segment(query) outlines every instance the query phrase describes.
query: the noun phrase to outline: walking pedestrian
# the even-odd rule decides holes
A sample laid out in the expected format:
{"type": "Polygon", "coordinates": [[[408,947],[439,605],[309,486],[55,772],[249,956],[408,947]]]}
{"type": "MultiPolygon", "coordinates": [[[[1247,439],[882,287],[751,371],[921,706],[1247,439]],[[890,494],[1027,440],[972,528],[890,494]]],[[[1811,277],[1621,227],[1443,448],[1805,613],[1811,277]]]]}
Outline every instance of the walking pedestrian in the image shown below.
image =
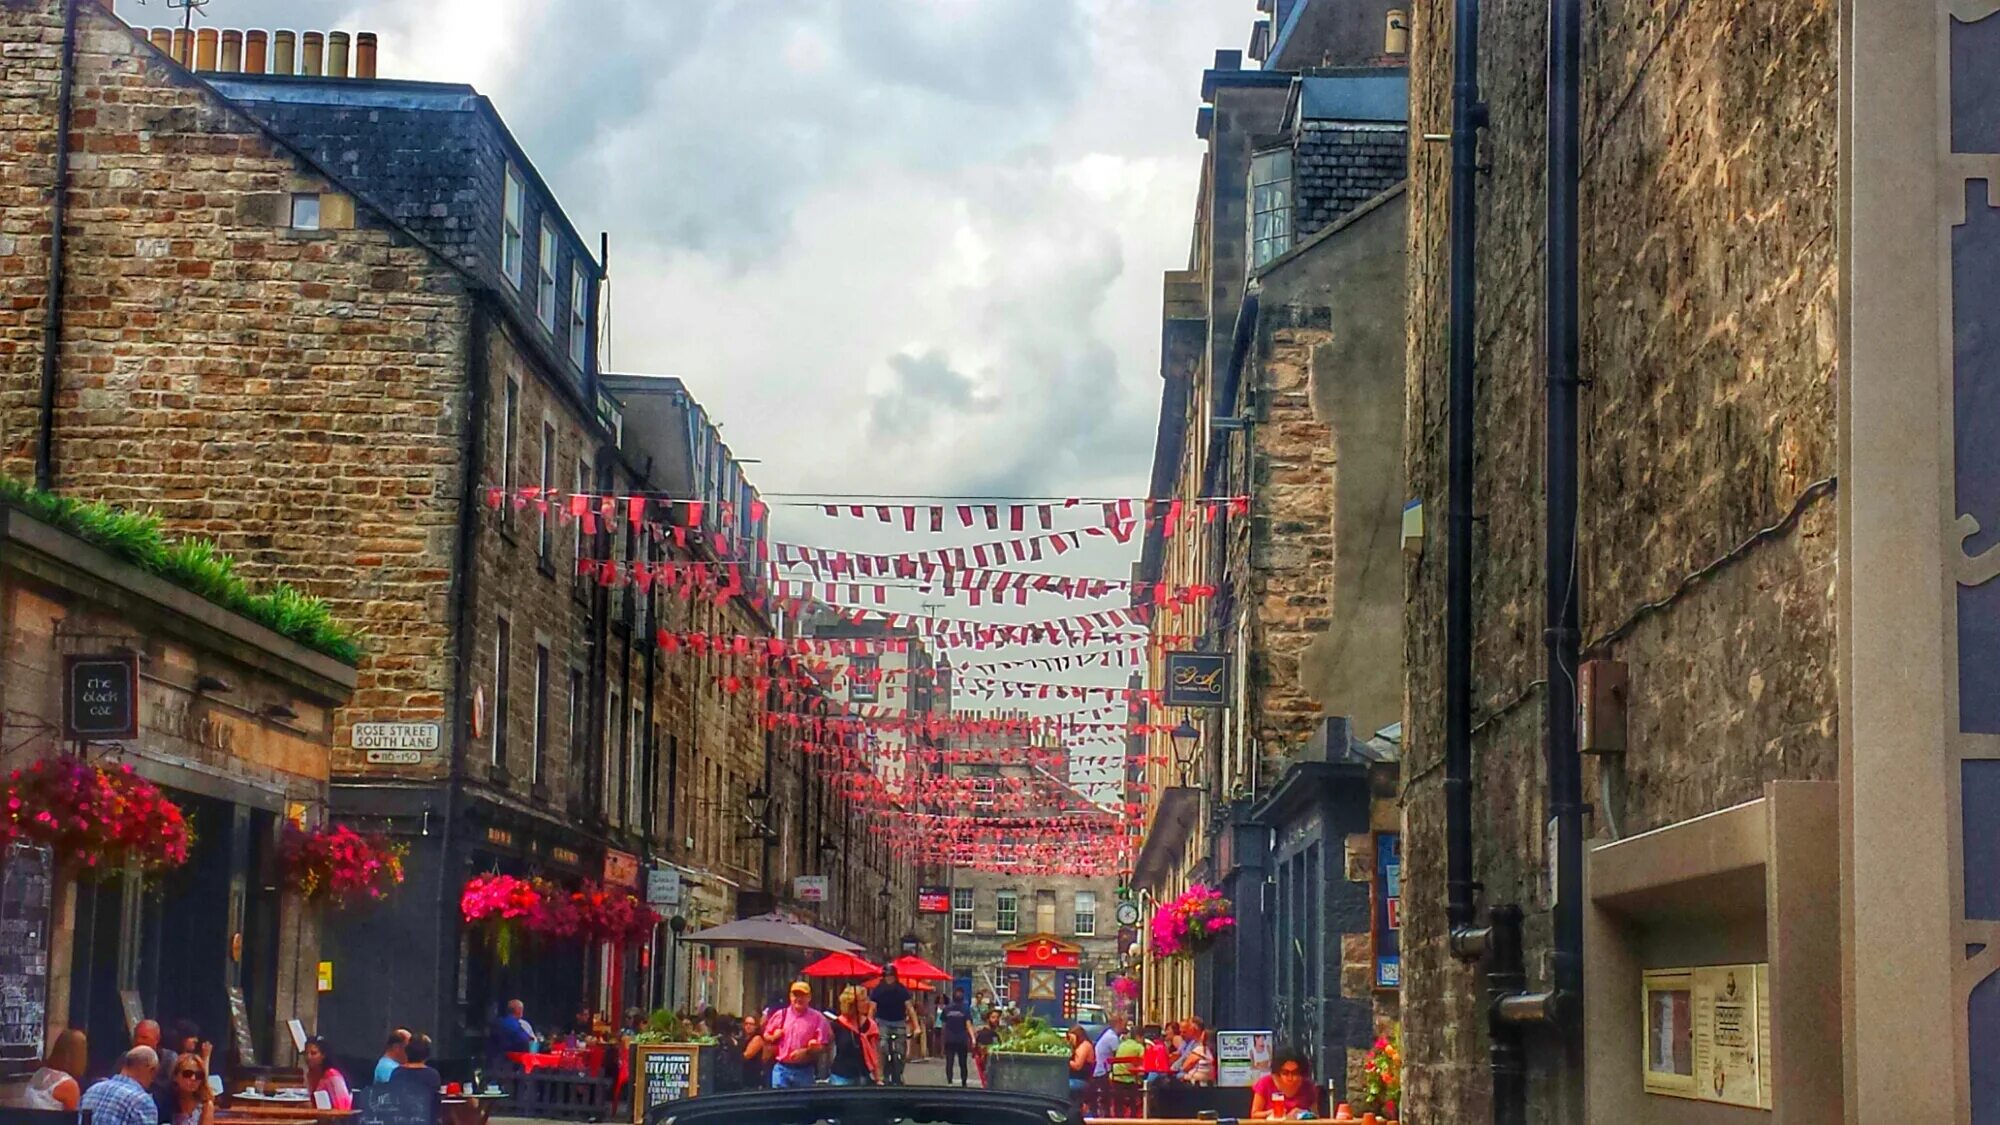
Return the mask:
{"type": "Polygon", "coordinates": [[[763,1021],[755,1016],[747,1016],[742,1020],[741,1089],[766,1089],[770,1084],[770,1075],[776,1052],[775,1044],[763,1036],[763,1021]]]}
{"type": "Polygon", "coordinates": [[[831,1025],[824,1015],[811,1006],[811,987],[803,981],[796,981],[789,988],[789,1004],[767,1020],[763,1032],[764,1038],[776,1044],[776,1052],[771,1077],[771,1086],[778,1089],[811,1087],[816,1081],[815,1064],[832,1039],[831,1025]]]}
{"type": "Polygon", "coordinates": [[[839,997],[839,1016],[832,1027],[832,1051],[829,1063],[829,1082],[837,1086],[851,1086],[880,1081],[881,1065],[878,1047],[879,1031],[865,1012],[862,989],[850,985],[839,997]]]}
{"type": "Polygon", "coordinates": [[[882,1030],[884,1050],[884,1082],[888,1085],[903,1085],[904,1066],[907,1056],[913,994],[900,981],[896,968],[892,965],[884,968],[880,981],[869,995],[875,1007],[875,1018],[882,1030]]]}
{"type": "Polygon", "coordinates": [[[997,1008],[988,1008],[983,1017],[983,1023],[974,1038],[974,1059],[982,1085],[987,1085],[987,1067],[990,1054],[998,1043],[1002,1026],[1001,1013],[997,1008]]]}
{"type": "Polygon", "coordinates": [[[958,1072],[960,1086],[968,1086],[970,1079],[970,1054],[973,1046],[972,1031],[972,1014],[962,990],[955,990],[951,1003],[943,1008],[940,1015],[941,1043],[945,1061],[946,1085],[950,1084],[955,1062],[958,1072]]]}

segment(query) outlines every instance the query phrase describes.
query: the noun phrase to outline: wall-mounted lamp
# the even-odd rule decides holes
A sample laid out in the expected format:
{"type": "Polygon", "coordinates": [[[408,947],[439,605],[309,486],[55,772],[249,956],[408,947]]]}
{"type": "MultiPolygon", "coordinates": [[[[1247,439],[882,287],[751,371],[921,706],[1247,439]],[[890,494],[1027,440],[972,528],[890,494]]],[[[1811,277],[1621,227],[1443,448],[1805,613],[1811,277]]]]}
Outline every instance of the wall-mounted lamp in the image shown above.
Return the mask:
{"type": "Polygon", "coordinates": [[[1170,737],[1172,742],[1176,764],[1180,772],[1180,780],[1183,787],[1188,785],[1198,756],[1201,733],[1189,719],[1184,718],[1171,733],[1170,737]]]}

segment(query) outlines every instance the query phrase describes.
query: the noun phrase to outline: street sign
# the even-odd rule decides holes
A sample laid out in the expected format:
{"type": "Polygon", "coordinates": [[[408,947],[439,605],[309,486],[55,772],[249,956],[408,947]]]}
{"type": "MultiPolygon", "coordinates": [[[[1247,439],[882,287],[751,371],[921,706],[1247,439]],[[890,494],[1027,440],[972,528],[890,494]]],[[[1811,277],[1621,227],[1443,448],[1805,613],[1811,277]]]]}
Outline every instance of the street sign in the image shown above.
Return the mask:
{"type": "Polygon", "coordinates": [[[415,750],[368,750],[366,754],[366,761],[372,765],[420,765],[424,758],[424,752],[415,750]]]}
{"type": "Polygon", "coordinates": [[[1166,654],[1164,704],[1169,707],[1217,709],[1228,705],[1228,668],[1229,654],[1225,652],[1171,652],[1166,654]]]}
{"type": "Polygon", "coordinates": [[[949,887],[926,885],[917,888],[917,909],[920,914],[951,914],[951,895],[949,887]]]}
{"type": "MultiPolygon", "coordinates": [[[[375,752],[429,752],[438,750],[441,744],[441,725],[434,722],[358,722],[351,728],[351,746],[357,750],[375,752]]],[[[368,759],[373,762],[378,760],[372,756],[368,759]]]]}
{"type": "Polygon", "coordinates": [[[794,897],[801,902],[821,903],[826,901],[828,890],[828,877],[824,875],[798,875],[794,881],[794,897]]]}
{"type": "Polygon", "coordinates": [[[646,900],[649,905],[679,906],[682,896],[681,873],[676,869],[656,867],[647,871],[646,900]]]}
{"type": "Polygon", "coordinates": [[[138,667],[136,655],[126,654],[64,656],[64,681],[63,738],[76,741],[108,740],[137,738],[138,733],[138,667]]]}

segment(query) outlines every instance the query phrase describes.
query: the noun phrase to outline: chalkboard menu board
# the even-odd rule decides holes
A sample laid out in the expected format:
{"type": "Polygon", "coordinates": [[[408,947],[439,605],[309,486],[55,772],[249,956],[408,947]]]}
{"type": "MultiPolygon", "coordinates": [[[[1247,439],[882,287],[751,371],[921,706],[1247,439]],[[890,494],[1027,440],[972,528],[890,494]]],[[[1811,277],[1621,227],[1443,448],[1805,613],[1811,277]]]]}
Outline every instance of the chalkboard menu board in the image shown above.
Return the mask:
{"type": "Polygon", "coordinates": [[[360,1091],[356,1106],[360,1113],[357,1125],[434,1125],[439,1099],[435,1093],[414,1083],[399,1087],[392,1083],[375,1083],[360,1091]]]}
{"type": "Polygon", "coordinates": [[[46,848],[15,844],[0,852],[0,1078],[23,1076],[37,1069],[44,1050],[53,858],[46,848]]]}
{"type": "Polygon", "coordinates": [[[640,1077],[638,1087],[641,1096],[633,1098],[634,1123],[639,1125],[645,1121],[647,1111],[653,1107],[699,1094],[700,1046],[687,1044],[641,1046],[634,1048],[637,1058],[634,1069],[640,1077]]]}
{"type": "Polygon", "coordinates": [[[246,1000],[240,986],[227,986],[229,1013],[238,1065],[252,1067],[258,1066],[253,1038],[251,1032],[246,1000]]]}

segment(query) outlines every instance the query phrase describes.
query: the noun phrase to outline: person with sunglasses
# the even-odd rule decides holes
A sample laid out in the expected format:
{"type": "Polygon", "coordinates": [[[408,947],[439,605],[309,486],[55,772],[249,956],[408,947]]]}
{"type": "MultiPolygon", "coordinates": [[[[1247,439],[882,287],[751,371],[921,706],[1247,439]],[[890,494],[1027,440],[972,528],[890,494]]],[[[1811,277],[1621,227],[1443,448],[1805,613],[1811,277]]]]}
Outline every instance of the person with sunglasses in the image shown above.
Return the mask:
{"type": "Polygon", "coordinates": [[[1253,1087],[1253,1102],[1250,1119],[1296,1119],[1317,1116],[1320,1100],[1319,1088],[1312,1081],[1310,1065],[1303,1052],[1289,1046],[1273,1053],[1271,1072],[1259,1078],[1253,1087]]]}
{"type": "Polygon", "coordinates": [[[176,1057],[167,1089],[160,1099],[161,1121],[167,1125],[214,1125],[215,1105],[214,1093],[208,1082],[207,1069],[199,1052],[179,1052],[176,1057]]]}

